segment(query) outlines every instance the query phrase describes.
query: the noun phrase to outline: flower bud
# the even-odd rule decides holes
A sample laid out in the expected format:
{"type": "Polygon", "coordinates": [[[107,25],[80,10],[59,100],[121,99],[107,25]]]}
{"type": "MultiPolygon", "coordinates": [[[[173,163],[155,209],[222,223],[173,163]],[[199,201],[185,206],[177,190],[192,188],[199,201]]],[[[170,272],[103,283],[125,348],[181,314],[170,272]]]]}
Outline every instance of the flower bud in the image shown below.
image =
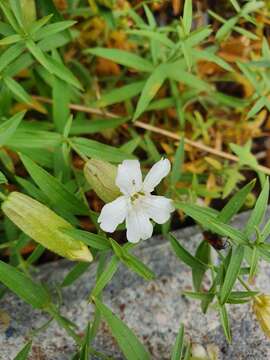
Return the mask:
{"type": "Polygon", "coordinates": [[[116,186],[115,182],[117,174],[117,167],[107,162],[99,160],[91,159],[86,162],[84,169],[84,174],[88,182],[99,197],[101,199],[106,203],[110,202],[114,200],[121,195],[119,188],[116,186]]]}
{"type": "Polygon", "coordinates": [[[205,349],[203,346],[197,343],[193,343],[195,344],[192,344],[192,360],[209,360],[209,358],[205,349]]]}
{"type": "Polygon", "coordinates": [[[93,260],[92,255],[86,245],[61,231],[63,229],[69,229],[73,226],[47,207],[39,202],[24,194],[17,192],[12,192],[2,204],[2,210],[7,217],[27,235],[46,248],[62,256],[71,260],[90,262],[93,260]]]}
{"type": "Polygon", "coordinates": [[[266,295],[262,294],[255,297],[253,303],[253,310],[260,325],[262,329],[269,338],[270,336],[270,295],[266,295]]]}

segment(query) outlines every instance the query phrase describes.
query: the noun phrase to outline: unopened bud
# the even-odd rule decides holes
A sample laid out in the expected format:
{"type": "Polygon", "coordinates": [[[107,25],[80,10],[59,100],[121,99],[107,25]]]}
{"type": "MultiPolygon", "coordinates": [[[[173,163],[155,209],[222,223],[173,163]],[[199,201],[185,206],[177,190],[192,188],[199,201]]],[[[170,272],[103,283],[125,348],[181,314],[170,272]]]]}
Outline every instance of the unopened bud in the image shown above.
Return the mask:
{"type": "Polygon", "coordinates": [[[193,343],[195,344],[192,344],[192,360],[209,360],[208,354],[203,346],[197,343],[193,343]]]}
{"type": "Polygon", "coordinates": [[[2,204],[2,210],[7,217],[26,234],[40,244],[51,251],[56,253],[63,257],[76,261],[80,261],[91,262],[93,259],[92,255],[86,245],[80,241],[62,232],[62,229],[69,229],[73,226],[47,207],[39,202],[24,194],[17,192],[12,192],[2,204]]]}
{"type": "Polygon", "coordinates": [[[270,295],[266,295],[262,294],[255,297],[253,303],[253,310],[260,325],[262,329],[269,338],[270,336],[270,295]]]}
{"type": "Polygon", "coordinates": [[[117,174],[117,167],[113,165],[108,162],[99,160],[92,159],[87,161],[84,167],[84,173],[86,178],[88,182],[99,197],[101,199],[106,203],[110,202],[114,200],[121,195],[119,188],[116,186],[115,182],[117,174]]]}
{"type": "Polygon", "coordinates": [[[252,193],[249,193],[246,198],[245,202],[245,206],[248,208],[253,208],[253,207],[255,204],[257,200],[256,196],[252,193]]]}

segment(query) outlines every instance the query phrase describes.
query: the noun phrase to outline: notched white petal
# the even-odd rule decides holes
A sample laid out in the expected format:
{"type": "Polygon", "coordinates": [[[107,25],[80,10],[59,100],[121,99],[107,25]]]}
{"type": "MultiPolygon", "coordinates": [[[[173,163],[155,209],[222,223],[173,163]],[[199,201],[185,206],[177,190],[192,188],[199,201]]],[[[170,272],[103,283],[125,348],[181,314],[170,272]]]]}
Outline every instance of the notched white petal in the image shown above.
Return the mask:
{"type": "Polygon", "coordinates": [[[144,210],[150,218],[156,222],[156,223],[161,224],[166,223],[169,219],[171,214],[175,209],[172,200],[162,196],[150,195],[144,197],[142,205],[144,210]]]}
{"type": "Polygon", "coordinates": [[[127,236],[127,240],[130,242],[135,243],[139,242],[141,239],[145,240],[151,237],[153,232],[153,226],[149,218],[146,213],[141,210],[136,209],[132,208],[129,212],[126,219],[127,236]]]}
{"type": "Polygon", "coordinates": [[[138,160],[124,160],[123,163],[118,166],[118,170],[116,180],[116,184],[124,195],[131,195],[141,190],[142,184],[142,175],[140,167],[140,164],[138,160]]]}
{"type": "Polygon", "coordinates": [[[167,159],[162,159],[155,164],[154,164],[146,176],[143,183],[143,190],[149,193],[153,191],[156,186],[161,182],[163,178],[167,176],[170,171],[171,167],[170,161],[167,159]]]}
{"type": "Polygon", "coordinates": [[[124,196],[120,196],[115,200],[107,204],[102,208],[98,221],[100,224],[101,229],[107,232],[114,232],[118,225],[122,223],[124,221],[127,214],[127,209],[128,201],[126,197],[124,196]]]}

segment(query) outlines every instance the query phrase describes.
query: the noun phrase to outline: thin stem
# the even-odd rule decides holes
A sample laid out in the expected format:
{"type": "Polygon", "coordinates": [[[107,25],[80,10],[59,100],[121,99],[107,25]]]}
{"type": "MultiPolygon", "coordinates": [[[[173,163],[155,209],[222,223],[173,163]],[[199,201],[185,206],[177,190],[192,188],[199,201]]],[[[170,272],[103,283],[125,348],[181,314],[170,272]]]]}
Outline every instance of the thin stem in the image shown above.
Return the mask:
{"type": "Polygon", "coordinates": [[[239,276],[238,275],[238,279],[239,281],[246,290],[252,292],[253,291],[245,281],[239,276]]]}
{"type": "Polygon", "coordinates": [[[62,317],[57,311],[56,309],[52,308],[51,307],[48,311],[49,314],[56,320],[59,325],[65,329],[68,334],[68,335],[72,337],[76,343],[76,344],[80,345],[82,344],[82,340],[80,336],[75,333],[62,317]]]}

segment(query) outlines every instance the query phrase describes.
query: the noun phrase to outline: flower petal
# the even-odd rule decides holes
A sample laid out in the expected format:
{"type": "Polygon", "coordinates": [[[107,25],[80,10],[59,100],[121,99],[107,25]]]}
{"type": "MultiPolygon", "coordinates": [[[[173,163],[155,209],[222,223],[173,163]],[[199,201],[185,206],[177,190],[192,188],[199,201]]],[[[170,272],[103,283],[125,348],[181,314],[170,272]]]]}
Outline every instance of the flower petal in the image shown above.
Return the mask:
{"type": "Polygon", "coordinates": [[[107,204],[102,208],[98,221],[100,224],[101,229],[107,232],[114,232],[117,226],[123,222],[127,214],[127,210],[128,202],[127,198],[124,196],[120,196],[115,200],[107,204]]]}
{"type": "Polygon", "coordinates": [[[171,167],[170,162],[168,159],[162,159],[155,164],[154,164],[146,176],[143,183],[143,190],[149,193],[153,191],[156,186],[160,183],[163,178],[167,176],[170,171],[171,167]]]}
{"type": "Polygon", "coordinates": [[[126,219],[127,235],[127,239],[129,242],[136,243],[143,239],[143,240],[147,239],[151,237],[153,232],[153,226],[147,215],[141,210],[136,209],[132,208],[129,212],[126,219]]]}
{"type": "Polygon", "coordinates": [[[124,160],[123,163],[118,166],[118,171],[116,179],[116,184],[120,189],[123,194],[127,195],[131,195],[141,190],[142,186],[142,175],[140,167],[140,164],[138,160],[124,160]]]}
{"type": "Polygon", "coordinates": [[[172,200],[162,196],[150,195],[143,197],[142,204],[144,210],[148,215],[149,217],[159,224],[162,224],[168,221],[170,217],[171,211],[172,213],[175,209],[172,200]]]}

